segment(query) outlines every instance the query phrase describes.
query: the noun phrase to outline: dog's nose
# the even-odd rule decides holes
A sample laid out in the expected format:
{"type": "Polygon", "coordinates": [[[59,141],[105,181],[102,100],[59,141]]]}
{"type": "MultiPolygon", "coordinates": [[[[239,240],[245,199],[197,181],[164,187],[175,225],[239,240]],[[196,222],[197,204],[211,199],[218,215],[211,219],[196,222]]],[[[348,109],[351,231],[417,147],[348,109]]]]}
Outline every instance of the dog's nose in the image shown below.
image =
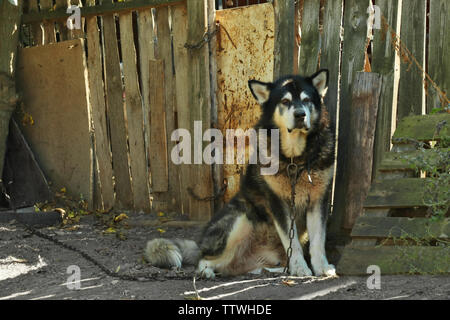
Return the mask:
{"type": "Polygon", "coordinates": [[[294,112],[294,117],[299,121],[303,121],[305,118],[306,114],[304,110],[303,109],[299,109],[294,112]]]}

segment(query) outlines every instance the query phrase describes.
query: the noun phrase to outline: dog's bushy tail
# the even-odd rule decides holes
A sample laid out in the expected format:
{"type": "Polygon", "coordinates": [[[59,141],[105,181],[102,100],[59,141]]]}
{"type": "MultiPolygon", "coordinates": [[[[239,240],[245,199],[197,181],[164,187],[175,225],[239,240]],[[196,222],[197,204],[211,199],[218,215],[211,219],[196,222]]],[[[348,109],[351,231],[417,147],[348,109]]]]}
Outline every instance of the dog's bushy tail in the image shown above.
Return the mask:
{"type": "Polygon", "coordinates": [[[147,242],[144,252],[144,257],[151,265],[162,268],[170,268],[174,267],[181,268],[182,265],[196,265],[200,258],[200,250],[195,241],[178,239],[167,239],[159,238],[147,242]]]}

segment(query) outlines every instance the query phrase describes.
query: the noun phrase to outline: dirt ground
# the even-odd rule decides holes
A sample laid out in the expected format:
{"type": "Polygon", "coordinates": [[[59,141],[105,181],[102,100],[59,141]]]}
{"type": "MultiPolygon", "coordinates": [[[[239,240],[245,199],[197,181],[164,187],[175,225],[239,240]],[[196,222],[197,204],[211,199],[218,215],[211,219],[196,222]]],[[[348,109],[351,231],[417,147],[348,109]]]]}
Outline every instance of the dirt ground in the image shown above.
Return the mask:
{"type": "Polygon", "coordinates": [[[0,224],[0,300],[13,299],[120,299],[130,300],[141,299],[187,300],[198,295],[204,299],[257,300],[274,299],[433,299],[450,299],[450,276],[412,275],[390,276],[381,274],[381,289],[367,289],[367,277],[307,278],[290,279],[287,285],[280,276],[271,274],[251,275],[229,278],[218,277],[214,280],[195,280],[196,294],[193,281],[194,268],[187,268],[180,272],[160,269],[147,265],[142,258],[142,253],[146,243],[150,239],[161,236],[170,238],[177,237],[196,239],[202,230],[199,226],[190,228],[157,226],[146,223],[152,216],[147,214],[130,214],[130,218],[124,220],[105,233],[108,227],[105,222],[94,215],[83,216],[80,221],[69,228],[50,227],[39,229],[43,233],[54,236],[61,241],[79,248],[99,261],[111,270],[126,274],[139,275],[150,275],[155,279],[151,281],[125,281],[108,276],[96,266],[75,252],[63,248],[54,243],[31,234],[15,221],[0,224]],[[72,277],[69,266],[77,266],[80,271],[81,282],[79,288],[70,288],[72,277]]]}

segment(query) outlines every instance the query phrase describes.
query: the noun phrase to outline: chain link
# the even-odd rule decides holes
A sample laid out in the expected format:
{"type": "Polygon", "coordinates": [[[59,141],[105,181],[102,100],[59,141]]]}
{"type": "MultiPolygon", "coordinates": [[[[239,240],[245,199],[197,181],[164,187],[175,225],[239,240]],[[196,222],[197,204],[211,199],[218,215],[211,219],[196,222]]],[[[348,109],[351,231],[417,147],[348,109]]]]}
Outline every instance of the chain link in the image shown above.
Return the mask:
{"type": "Polygon", "coordinates": [[[215,35],[218,31],[218,29],[216,28],[211,32],[205,32],[202,38],[199,42],[195,44],[191,44],[185,43],[184,47],[191,50],[196,50],[202,48],[206,43],[210,42],[215,35]]]}

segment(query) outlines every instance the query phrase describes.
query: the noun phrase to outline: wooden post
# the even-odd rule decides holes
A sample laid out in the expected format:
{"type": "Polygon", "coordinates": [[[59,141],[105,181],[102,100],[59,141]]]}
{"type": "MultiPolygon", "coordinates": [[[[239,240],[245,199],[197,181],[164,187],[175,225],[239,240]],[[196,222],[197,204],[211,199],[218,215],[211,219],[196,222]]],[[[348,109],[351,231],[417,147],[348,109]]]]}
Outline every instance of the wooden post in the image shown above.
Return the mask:
{"type": "Polygon", "coordinates": [[[357,71],[363,70],[367,30],[367,2],[358,0],[346,0],[344,11],[344,38],[342,58],[342,66],[340,96],[339,117],[339,127],[338,146],[335,196],[334,197],[333,216],[330,222],[330,231],[335,234],[341,233],[342,224],[346,211],[348,200],[347,198],[348,176],[347,164],[349,160],[348,156],[350,148],[348,142],[353,132],[350,131],[350,118],[352,85],[357,71]]]}
{"type": "Polygon", "coordinates": [[[22,13],[23,1],[19,1],[17,6],[12,5],[9,1],[5,0],[0,4],[0,94],[0,184],[2,177],[5,153],[6,151],[6,142],[11,115],[16,105],[18,97],[16,91],[15,80],[16,62],[18,41],[20,30],[20,24],[22,13]]]}
{"type": "MultiPolygon", "coordinates": [[[[188,99],[187,103],[190,114],[190,120],[189,127],[192,137],[194,132],[194,121],[201,121],[203,130],[211,127],[211,118],[210,113],[211,109],[209,69],[209,58],[208,45],[204,43],[198,48],[191,47],[187,48],[188,54],[188,61],[190,80],[188,84],[188,99]]],[[[197,46],[202,40],[206,31],[208,31],[207,22],[207,1],[187,0],[187,23],[188,33],[187,44],[191,46],[197,46]]],[[[181,188],[191,188],[200,197],[211,196],[213,190],[211,165],[203,164],[191,164],[190,179],[188,183],[181,188]]],[[[190,196],[188,211],[192,220],[209,220],[212,214],[212,203],[209,201],[200,201],[190,196]]]]}
{"type": "MultiPolygon", "coordinates": [[[[444,92],[446,91],[447,99],[449,96],[450,80],[449,74],[450,70],[450,60],[448,55],[450,54],[450,36],[448,31],[450,27],[450,2],[447,0],[432,0],[430,3],[430,16],[429,21],[430,25],[429,30],[429,42],[428,73],[433,80],[444,92]]],[[[441,98],[442,99],[429,82],[428,84],[427,101],[427,114],[434,108],[446,106],[442,104],[441,98]]]]}
{"type": "MultiPolygon", "coordinates": [[[[399,87],[397,117],[397,121],[408,115],[418,115],[422,114],[422,107],[424,88],[422,79],[423,75],[411,59],[402,55],[401,60],[400,80],[399,87]]],[[[424,60],[424,49],[425,37],[424,39],[426,0],[409,0],[402,2],[401,37],[403,43],[422,66],[424,60]]]]}
{"type": "Polygon", "coordinates": [[[347,157],[348,161],[346,167],[347,184],[346,203],[347,201],[346,212],[343,227],[347,229],[352,228],[356,218],[362,214],[363,204],[371,184],[372,169],[373,149],[375,131],[377,114],[382,81],[382,77],[376,73],[358,72],[353,83],[352,98],[350,113],[348,114],[351,134],[347,143],[347,157]]]}
{"type": "MultiPolygon", "coordinates": [[[[383,79],[377,119],[377,125],[375,135],[374,154],[373,163],[372,180],[376,176],[378,168],[385,153],[390,151],[391,129],[394,86],[395,54],[390,33],[382,25],[382,29],[373,29],[374,37],[373,42],[372,65],[372,71],[380,74],[383,79]]],[[[397,14],[398,0],[381,0],[376,3],[379,7],[382,15],[386,18],[386,22],[391,26],[396,26],[397,22],[397,14]]]]}
{"type": "Polygon", "coordinates": [[[293,59],[294,55],[295,37],[295,1],[278,0],[274,0],[275,24],[275,35],[274,58],[274,79],[276,79],[283,75],[292,74],[294,71],[294,63],[293,59]]]}

